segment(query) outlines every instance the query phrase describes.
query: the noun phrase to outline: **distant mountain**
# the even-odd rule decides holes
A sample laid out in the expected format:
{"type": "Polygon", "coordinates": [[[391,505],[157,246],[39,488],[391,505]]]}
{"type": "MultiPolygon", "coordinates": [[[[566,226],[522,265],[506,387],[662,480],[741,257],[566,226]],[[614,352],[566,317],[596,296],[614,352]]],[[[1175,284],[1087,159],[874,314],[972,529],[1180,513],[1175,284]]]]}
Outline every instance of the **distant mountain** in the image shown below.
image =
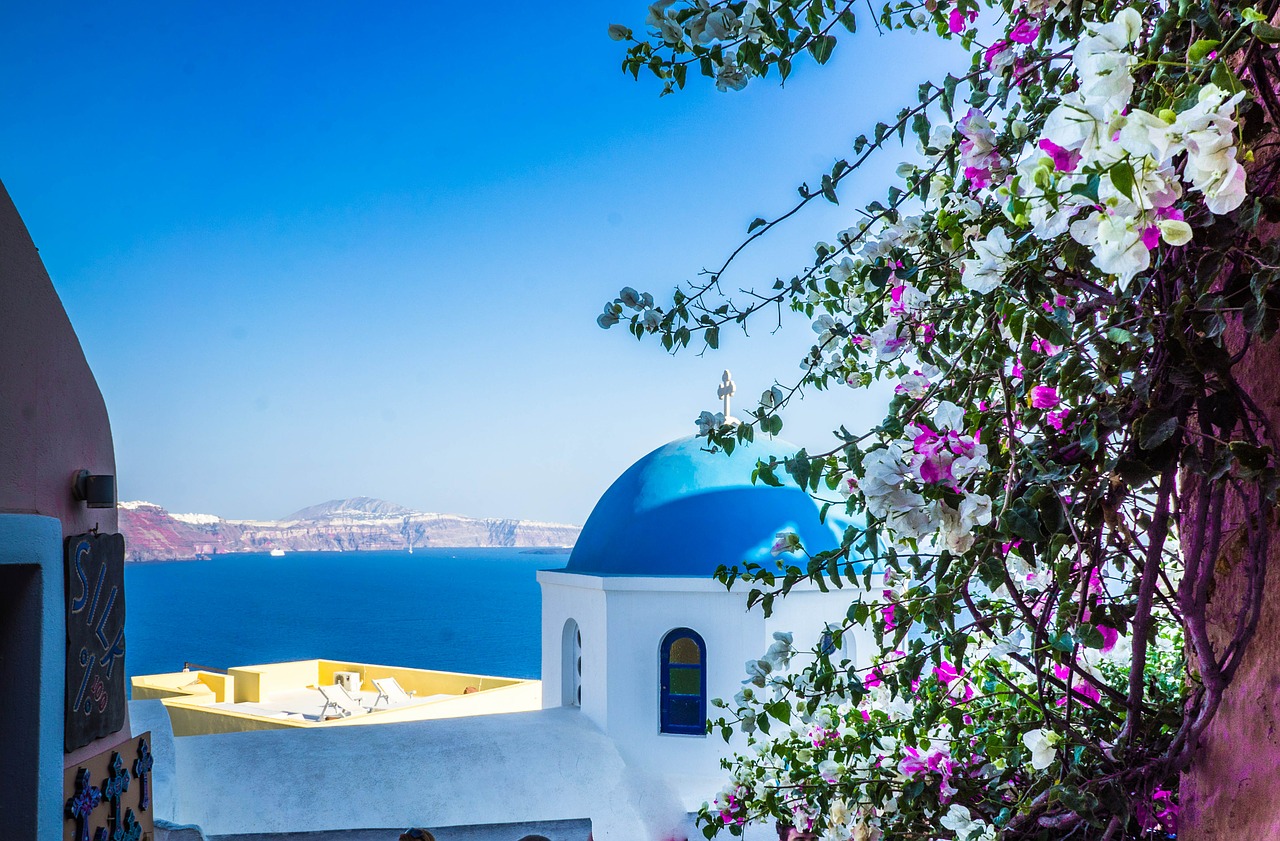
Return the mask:
{"type": "Polygon", "coordinates": [[[152,503],[137,501],[119,503],[120,528],[125,537],[127,561],[176,560],[239,552],[296,551],[364,551],[438,547],[572,547],[580,531],[580,526],[509,519],[471,518],[454,515],[419,512],[386,501],[365,497],[330,501],[305,508],[280,521],[229,520],[210,514],[173,514],[152,503]]]}
{"type": "Polygon", "coordinates": [[[286,517],[284,521],[315,520],[325,520],[339,518],[366,519],[372,517],[403,516],[415,513],[411,509],[383,500],[366,497],[356,497],[351,499],[334,500],[304,508],[286,517]]]}

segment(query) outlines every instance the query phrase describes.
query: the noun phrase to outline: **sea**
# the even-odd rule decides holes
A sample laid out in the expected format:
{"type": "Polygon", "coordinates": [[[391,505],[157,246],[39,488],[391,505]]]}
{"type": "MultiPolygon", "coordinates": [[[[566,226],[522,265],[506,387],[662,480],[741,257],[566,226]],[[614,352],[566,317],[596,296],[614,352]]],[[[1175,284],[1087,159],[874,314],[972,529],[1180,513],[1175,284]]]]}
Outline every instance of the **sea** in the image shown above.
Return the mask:
{"type": "Polygon", "coordinates": [[[540,677],[540,592],[535,571],[565,567],[568,552],[506,548],[439,548],[408,551],[291,552],[280,558],[261,554],[219,555],[210,560],[128,563],[125,567],[127,676],[181,671],[185,663],[217,669],[303,659],[331,659],[520,678],[540,677]]]}

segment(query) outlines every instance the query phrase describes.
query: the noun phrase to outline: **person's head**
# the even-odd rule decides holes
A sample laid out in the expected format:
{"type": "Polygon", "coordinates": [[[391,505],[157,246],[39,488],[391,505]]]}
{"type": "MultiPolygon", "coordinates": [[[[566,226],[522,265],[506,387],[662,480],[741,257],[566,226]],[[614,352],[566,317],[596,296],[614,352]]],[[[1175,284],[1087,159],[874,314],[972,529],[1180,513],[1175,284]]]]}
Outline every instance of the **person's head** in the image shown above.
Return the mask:
{"type": "Polygon", "coordinates": [[[435,841],[433,834],[426,829],[418,828],[411,828],[404,831],[400,836],[399,841],[435,841]]]}

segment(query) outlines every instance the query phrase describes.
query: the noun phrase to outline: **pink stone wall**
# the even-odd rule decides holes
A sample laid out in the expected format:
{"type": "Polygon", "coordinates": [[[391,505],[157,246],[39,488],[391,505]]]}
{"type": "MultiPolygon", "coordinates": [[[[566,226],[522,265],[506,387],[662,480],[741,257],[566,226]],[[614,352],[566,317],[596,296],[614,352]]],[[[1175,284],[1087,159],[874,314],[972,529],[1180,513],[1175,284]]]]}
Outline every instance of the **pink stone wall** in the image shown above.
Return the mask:
{"type": "MultiPolygon", "coordinates": [[[[83,533],[96,526],[103,532],[119,531],[116,509],[89,509],[71,497],[72,476],[81,468],[97,474],[116,474],[112,436],[104,401],[75,333],[26,228],[2,183],[0,183],[0,512],[38,514],[59,518],[64,536],[83,533]]],[[[86,746],[67,758],[69,765],[81,756],[90,756],[129,736],[127,721],[122,732],[86,746]]]]}
{"type": "MultiPolygon", "coordinates": [[[[1191,769],[1183,776],[1181,791],[1182,809],[1178,837],[1192,841],[1275,841],[1280,838],[1280,536],[1273,532],[1264,600],[1256,634],[1212,724],[1205,733],[1191,769]]],[[[1280,430],[1280,341],[1252,348],[1241,363],[1238,377],[1276,428],[1280,430]]],[[[1222,651],[1230,637],[1234,606],[1240,603],[1243,577],[1238,570],[1220,579],[1210,604],[1211,633],[1216,649],[1222,651]]],[[[1228,529],[1242,521],[1241,511],[1229,503],[1223,513],[1228,529]]]]}

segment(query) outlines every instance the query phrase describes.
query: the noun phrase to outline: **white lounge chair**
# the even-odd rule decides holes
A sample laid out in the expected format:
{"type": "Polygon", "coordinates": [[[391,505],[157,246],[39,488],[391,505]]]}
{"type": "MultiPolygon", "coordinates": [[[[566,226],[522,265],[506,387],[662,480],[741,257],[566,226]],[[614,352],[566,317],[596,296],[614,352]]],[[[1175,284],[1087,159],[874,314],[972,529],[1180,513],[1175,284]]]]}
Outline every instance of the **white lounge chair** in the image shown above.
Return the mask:
{"type": "Polygon", "coordinates": [[[324,720],[330,707],[334,708],[341,717],[363,715],[369,711],[350,695],[344,687],[335,684],[328,686],[322,685],[318,687],[326,702],[320,713],[320,721],[324,720]]]}
{"type": "Polygon", "coordinates": [[[388,707],[396,706],[410,702],[415,692],[406,692],[394,677],[387,678],[375,679],[372,682],[378,693],[373,705],[375,709],[381,701],[385,700],[388,707]]]}

